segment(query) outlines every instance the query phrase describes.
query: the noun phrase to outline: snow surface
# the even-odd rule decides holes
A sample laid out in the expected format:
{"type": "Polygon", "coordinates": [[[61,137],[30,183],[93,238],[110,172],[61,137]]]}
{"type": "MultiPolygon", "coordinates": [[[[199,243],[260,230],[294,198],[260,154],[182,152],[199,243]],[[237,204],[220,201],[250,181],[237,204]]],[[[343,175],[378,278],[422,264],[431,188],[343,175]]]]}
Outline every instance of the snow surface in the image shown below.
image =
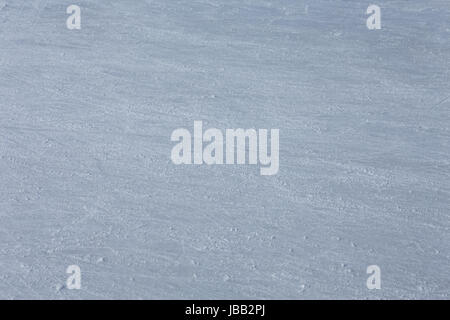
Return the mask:
{"type": "Polygon", "coordinates": [[[0,0],[0,299],[216,299],[315,299],[319,298],[364,299],[450,299],[450,80],[450,0],[413,1],[249,0],[45,1],[0,0]],[[182,127],[192,130],[194,120],[203,120],[205,128],[280,128],[280,172],[274,176],[260,176],[258,166],[175,166],[170,160],[172,130],[182,127]],[[365,9],[374,2],[382,9],[382,30],[367,30],[365,9]],[[82,268],[82,290],[66,289],[66,267],[75,264],[82,268]],[[66,8],[73,3],[81,7],[82,30],[66,29],[66,8]],[[368,290],[366,268],[373,263],[381,267],[382,290],[368,290]]]}

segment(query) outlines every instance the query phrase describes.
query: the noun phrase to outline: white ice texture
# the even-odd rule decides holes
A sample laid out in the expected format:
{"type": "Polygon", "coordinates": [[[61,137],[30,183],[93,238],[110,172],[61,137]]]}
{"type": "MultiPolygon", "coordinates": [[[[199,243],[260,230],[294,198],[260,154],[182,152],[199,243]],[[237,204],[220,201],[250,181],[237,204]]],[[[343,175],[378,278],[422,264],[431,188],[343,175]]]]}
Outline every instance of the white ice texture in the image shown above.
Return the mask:
{"type": "Polygon", "coordinates": [[[179,0],[118,1],[0,0],[0,299],[265,299],[433,299],[450,299],[450,199],[450,0],[375,1],[381,7],[381,31],[366,28],[368,1],[320,0],[179,0]],[[194,120],[201,120],[207,128],[280,128],[280,170],[276,176],[261,176],[255,165],[174,165],[170,160],[172,130],[192,127],[194,120]],[[81,30],[68,30],[66,8],[73,3],[81,7],[81,30]],[[80,265],[82,275],[81,290],[68,290],[66,267],[80,265]],[[381,290],[367,290],[367,266],[378,265],[381,270],[381,290]]]}

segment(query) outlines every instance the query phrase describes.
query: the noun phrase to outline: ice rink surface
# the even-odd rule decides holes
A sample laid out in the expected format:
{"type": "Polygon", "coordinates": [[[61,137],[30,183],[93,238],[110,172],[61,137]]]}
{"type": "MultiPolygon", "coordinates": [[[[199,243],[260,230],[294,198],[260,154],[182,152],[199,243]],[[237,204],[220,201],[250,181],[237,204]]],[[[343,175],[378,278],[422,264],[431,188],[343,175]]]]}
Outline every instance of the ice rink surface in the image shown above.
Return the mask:
{"type": "Polygon", "coordinates": [[[372,1],[381,7],[382,30],[368,30],[366,25],[368,1],[282,0],[248,0],[46,1],[0,0],[0,298],[7,299],[348,299],[450,299],[450,0],[372,1]],[[170,159],[172,130],[182,127],[192,130],[194,120],[202,120],[206,128],[280,128],[280,170],[276,176],[261,176],[257,165],[175,166],[170,159]],[[82,290],[70,290],[65,286],[68,265],[79,265],[82,272],[82,290]],[[382,290],[368,290],[366,269],[370,264],[381,267],[382,290]],[[73,3],[81,7],[81,30],[68,30],[66,8],[73,3]]]}

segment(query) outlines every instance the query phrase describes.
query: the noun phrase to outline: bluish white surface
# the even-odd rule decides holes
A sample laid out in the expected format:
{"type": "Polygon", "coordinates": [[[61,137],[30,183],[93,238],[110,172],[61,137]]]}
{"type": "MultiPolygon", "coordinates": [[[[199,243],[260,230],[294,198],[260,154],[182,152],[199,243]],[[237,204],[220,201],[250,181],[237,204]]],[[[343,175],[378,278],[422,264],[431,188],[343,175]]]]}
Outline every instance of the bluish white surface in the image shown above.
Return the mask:
{"type": "Polygon", "coordinates": [[[0,0],[0,299],[216,299],[321,299],[450,299],[450,1],[373,1],[382,9],[382,30],[368,31],[366,24],[368,1],[269,0],[39,1],[0,0]],[[202,120],[206,128],[280,128],[280,172],[274,176],[260,176],[258,166],[175,166],[170,160],[172,130],[182,127],[192,130],[193,120],[202,120]],[[82,268],[82,290],[66,289],[66,267],[75,264],[82,268]],[[382,289],[369,291],[366,286],[366,267],[373,264],[381,267],[382,289]],[[66,8],[73,3],[81,6],[81,30],[66,29],[66,8]]]}

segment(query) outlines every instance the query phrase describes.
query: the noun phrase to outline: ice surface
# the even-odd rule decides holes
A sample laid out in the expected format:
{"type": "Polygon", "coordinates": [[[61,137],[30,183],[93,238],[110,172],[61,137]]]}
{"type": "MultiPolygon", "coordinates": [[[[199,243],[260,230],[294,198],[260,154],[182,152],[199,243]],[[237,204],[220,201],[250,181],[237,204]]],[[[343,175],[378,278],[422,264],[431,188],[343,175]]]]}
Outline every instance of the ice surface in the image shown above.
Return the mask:
{"type": "Polygon", "coordinates": [[[366,26],[367,1],[283,0],[225,0],[71,1],[81,7],[81,30],[66,29],[66,7],[72,3],[57,0],[37,1],[0,0],[0,299],[125,299],[246,298],[311,299],[450,298],[450,80],[450,1],[374,1],[382,9],[382,29],[370,31],[366,26]],[[171,132],[181,126],[192,130],[193,120],[202,120],[208,128],[280,128],[280,172],[274,176],[260,176],[258,166],[175,166],[170,160],[171,132]],[[82,268],[82,290],[66,289],[66,267],[75,264],[82,268]],[[373,264],[381,266],[382,290],[366,289],[366,267],[373,264]]]}

